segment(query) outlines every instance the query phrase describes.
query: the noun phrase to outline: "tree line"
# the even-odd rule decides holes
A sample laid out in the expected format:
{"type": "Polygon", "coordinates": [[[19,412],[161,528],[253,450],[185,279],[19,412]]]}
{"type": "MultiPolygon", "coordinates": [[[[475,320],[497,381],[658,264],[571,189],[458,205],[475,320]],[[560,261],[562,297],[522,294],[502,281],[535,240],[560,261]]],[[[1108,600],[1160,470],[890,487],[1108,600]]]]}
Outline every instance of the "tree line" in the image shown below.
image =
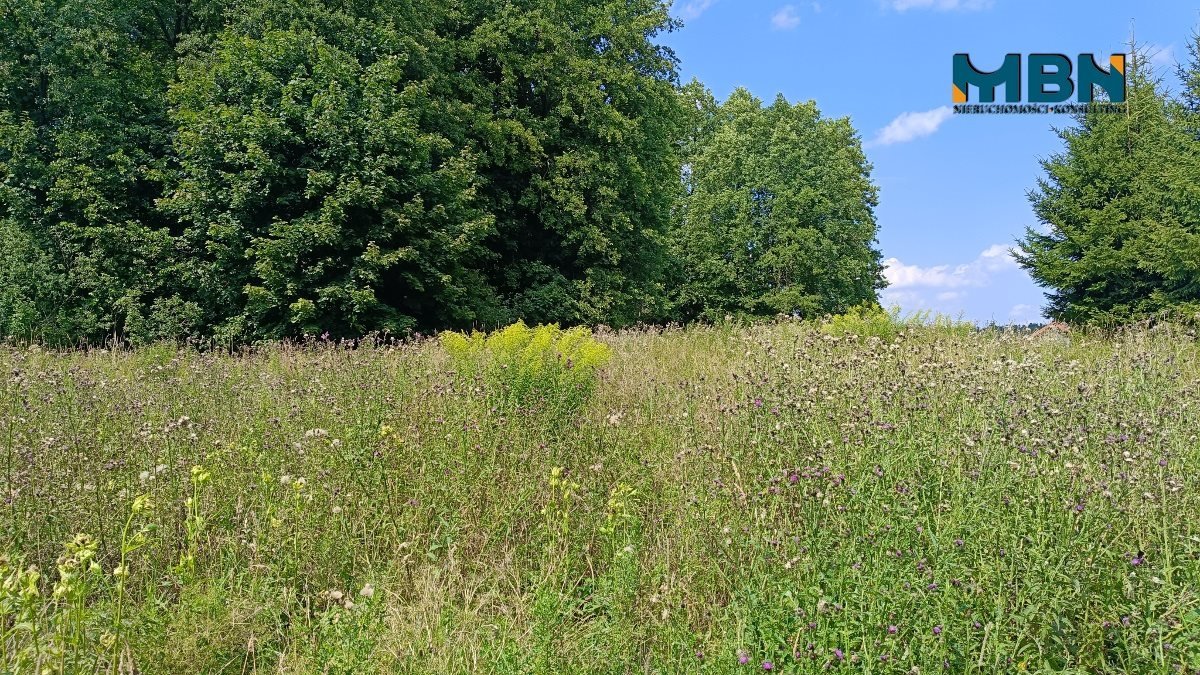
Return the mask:
{"type": "MultiPolygon", "coordinates": [[[[310,334],[337,337],[538,323],[631,325],[787,314],[814,318],[874,302],[884,283],[874,212],[878,194],[859,135],[847,119],[825,118],[814,103],[762,102],[743,89],[721,102],[700,82],[680,83],[677,58],[661,38],[680,26],[664,0],[454,0],[0,0],[0,338],[63,344],[201,338],[230,343],[310,334]]],[[[1015,250],[1018,261],[1047,291],[1049,317],[1074,322],[1128,322],[1169,310],[1200,311],[1200,37],[1170,88],[1145,65],[1146,54],[1130,61],[1127,114],[1085,114],[1060,131],[1064,149],[1041,163],[1045,173],[1029,196],[1041,226],[1028,229],[1015,250]]]]}
{"type": "Polygon", "coordinates": [[[777,99],[767,106],[741,89],[721,103],[699,82],[680,84],[677,58],[660,38],[680,26],[660,0],[455,0],[0,0],[0,336],[65,344],[118,338],[136,343],[193,337],[232,342],[326,333],[333,337],[503,325],[511,322],[614,325],[789,313],[814,317],[873,301],[884,284],[873,211],[877,197],[859,136],[846,119],[826,119],[814,105],[777,99]]]}

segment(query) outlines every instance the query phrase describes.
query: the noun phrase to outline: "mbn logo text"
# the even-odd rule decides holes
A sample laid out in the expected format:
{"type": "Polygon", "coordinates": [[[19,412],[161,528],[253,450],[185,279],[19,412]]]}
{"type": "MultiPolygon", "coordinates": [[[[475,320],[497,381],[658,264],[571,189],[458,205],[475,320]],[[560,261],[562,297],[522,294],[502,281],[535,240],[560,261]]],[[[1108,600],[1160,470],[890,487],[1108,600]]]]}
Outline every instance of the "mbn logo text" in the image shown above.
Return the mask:
{"type": "MultiPolygon", "coordinates": [[[[1063,103],[1077,92],[1078,103],[1092,103],[1096,87],[1105,90],[1109,103],[1124,103],[1126,94],[1125,54],[1112,54],[1109,60],[1110,66],[1106,71],[1097,64],[1093,54],[1079,54],[1077,61],[1078,67],[1073,80],[1073,65],[1070,58],[1062,54],[1028,54],[1028,92],[1026,101],[1030,103],[1063,103]]],[[[959,53],[953,57],[953,103],[967,103],[970,86],[978,87],[978,102],[989,103],[995,102],[995,91],[998,86],[1004,85],[1006,102],[1012,103],[1021,102],[1022,86],[1021,53],[1007,54],[1001,67],[993,71],[981,71],[973,65],[969,54],[959,53]]]]}

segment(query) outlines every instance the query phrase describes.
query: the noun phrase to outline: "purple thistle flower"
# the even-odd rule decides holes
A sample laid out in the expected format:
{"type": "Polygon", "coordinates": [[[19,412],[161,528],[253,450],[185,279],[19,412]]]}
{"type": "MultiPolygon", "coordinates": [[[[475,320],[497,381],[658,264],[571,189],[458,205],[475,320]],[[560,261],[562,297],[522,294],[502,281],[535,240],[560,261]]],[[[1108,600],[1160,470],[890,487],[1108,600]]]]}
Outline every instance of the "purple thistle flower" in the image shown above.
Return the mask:
{"type": "Polygon", "coordinates": [[[747,653],[743,651],[739,651],[738,656],[738,661],[739,665],[745,665],[749,663],[749,657],[747,653]]]}
{"type": "Polygon", "coordinates": [[[941,625],[935,625],[932,630],[932,631],[935,636],[941,634],[943,629],[941,625]]]}
{"type": "Polygon", "coordinates": [[[834,654],[835,658],[839,661],[844,661],[844,654],[840,648],[834,648],[834,654]]]}
{"type": "Polygon", "coordinates": [[[755,398],[754,401],[754,406],[757,408],[762,408],[763,404],[763,400],[760,398],[755,398]]]}
{"type": "Polygon", "coordinates": [[[765,671],[770,671],[774,669],[774,665],[771,661],[767,660],[762,663],[762,669],[765,671]]]}
{"type": "Polygon", "coordinates": [[[887,629],[888,634],[891,635],[895,635],[898,631],[898,627],[895,625],[889,625],[887,629]]]}

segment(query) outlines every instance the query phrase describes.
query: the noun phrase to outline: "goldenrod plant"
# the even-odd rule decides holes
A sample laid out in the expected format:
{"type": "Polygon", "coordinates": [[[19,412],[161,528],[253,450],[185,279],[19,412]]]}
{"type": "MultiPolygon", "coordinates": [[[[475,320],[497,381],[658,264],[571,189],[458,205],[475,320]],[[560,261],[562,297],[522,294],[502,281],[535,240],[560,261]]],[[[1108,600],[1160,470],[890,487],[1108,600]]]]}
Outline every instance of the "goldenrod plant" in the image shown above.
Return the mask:
{"type": "Polygon", "coordinates": [[[477,380],[484,386],[489,397],[506,404],[562,412],[577,409],[594,389],[598,370],[611,359],[611,349],[594,337],[588,329],[579,327],[564,330],[557,325],[528,326],[523,322],[518,322],[503,329],[487,334],[477,331],[470,334],[447,332],[442,334],[441,340],[455,367],[468,377],[477,380]]]}
{"type": "Polygon", "coordinates": [[[929,328],[940,332],[959,335],[967,335],[975,328],[970,322],[927,310],[918,310],[905,315],[897,305],[886,309],[874,304],[863,304],[854,307],[844,313],[829,317],[822,325],[822,330],[832,336],[854,336],[860,338],[878,338],[884,340],[893,340],[904,331],[919,328],[929,328]]]}

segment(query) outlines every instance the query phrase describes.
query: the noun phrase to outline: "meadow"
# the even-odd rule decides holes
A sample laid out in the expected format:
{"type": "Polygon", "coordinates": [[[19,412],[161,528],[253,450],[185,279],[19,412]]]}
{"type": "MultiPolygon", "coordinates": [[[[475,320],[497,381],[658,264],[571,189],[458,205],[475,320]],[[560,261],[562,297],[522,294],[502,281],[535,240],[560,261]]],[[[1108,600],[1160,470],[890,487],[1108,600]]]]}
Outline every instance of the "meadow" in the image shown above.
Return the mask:
{"type": "Polygon", "coordinates": [[[341,673],[1164,672],[1200,672],[1200,354],[1194,333],[1170,326],[1038,341],[1016,332],[974,332],[949,325],[856,331],[853,324],[784,323],[592,333],[515,327],[490,338],[462,336],[349,346],[316,339],[226,353],[171,346],[69,352],[0,346],[0,672],[341,673]]]}

